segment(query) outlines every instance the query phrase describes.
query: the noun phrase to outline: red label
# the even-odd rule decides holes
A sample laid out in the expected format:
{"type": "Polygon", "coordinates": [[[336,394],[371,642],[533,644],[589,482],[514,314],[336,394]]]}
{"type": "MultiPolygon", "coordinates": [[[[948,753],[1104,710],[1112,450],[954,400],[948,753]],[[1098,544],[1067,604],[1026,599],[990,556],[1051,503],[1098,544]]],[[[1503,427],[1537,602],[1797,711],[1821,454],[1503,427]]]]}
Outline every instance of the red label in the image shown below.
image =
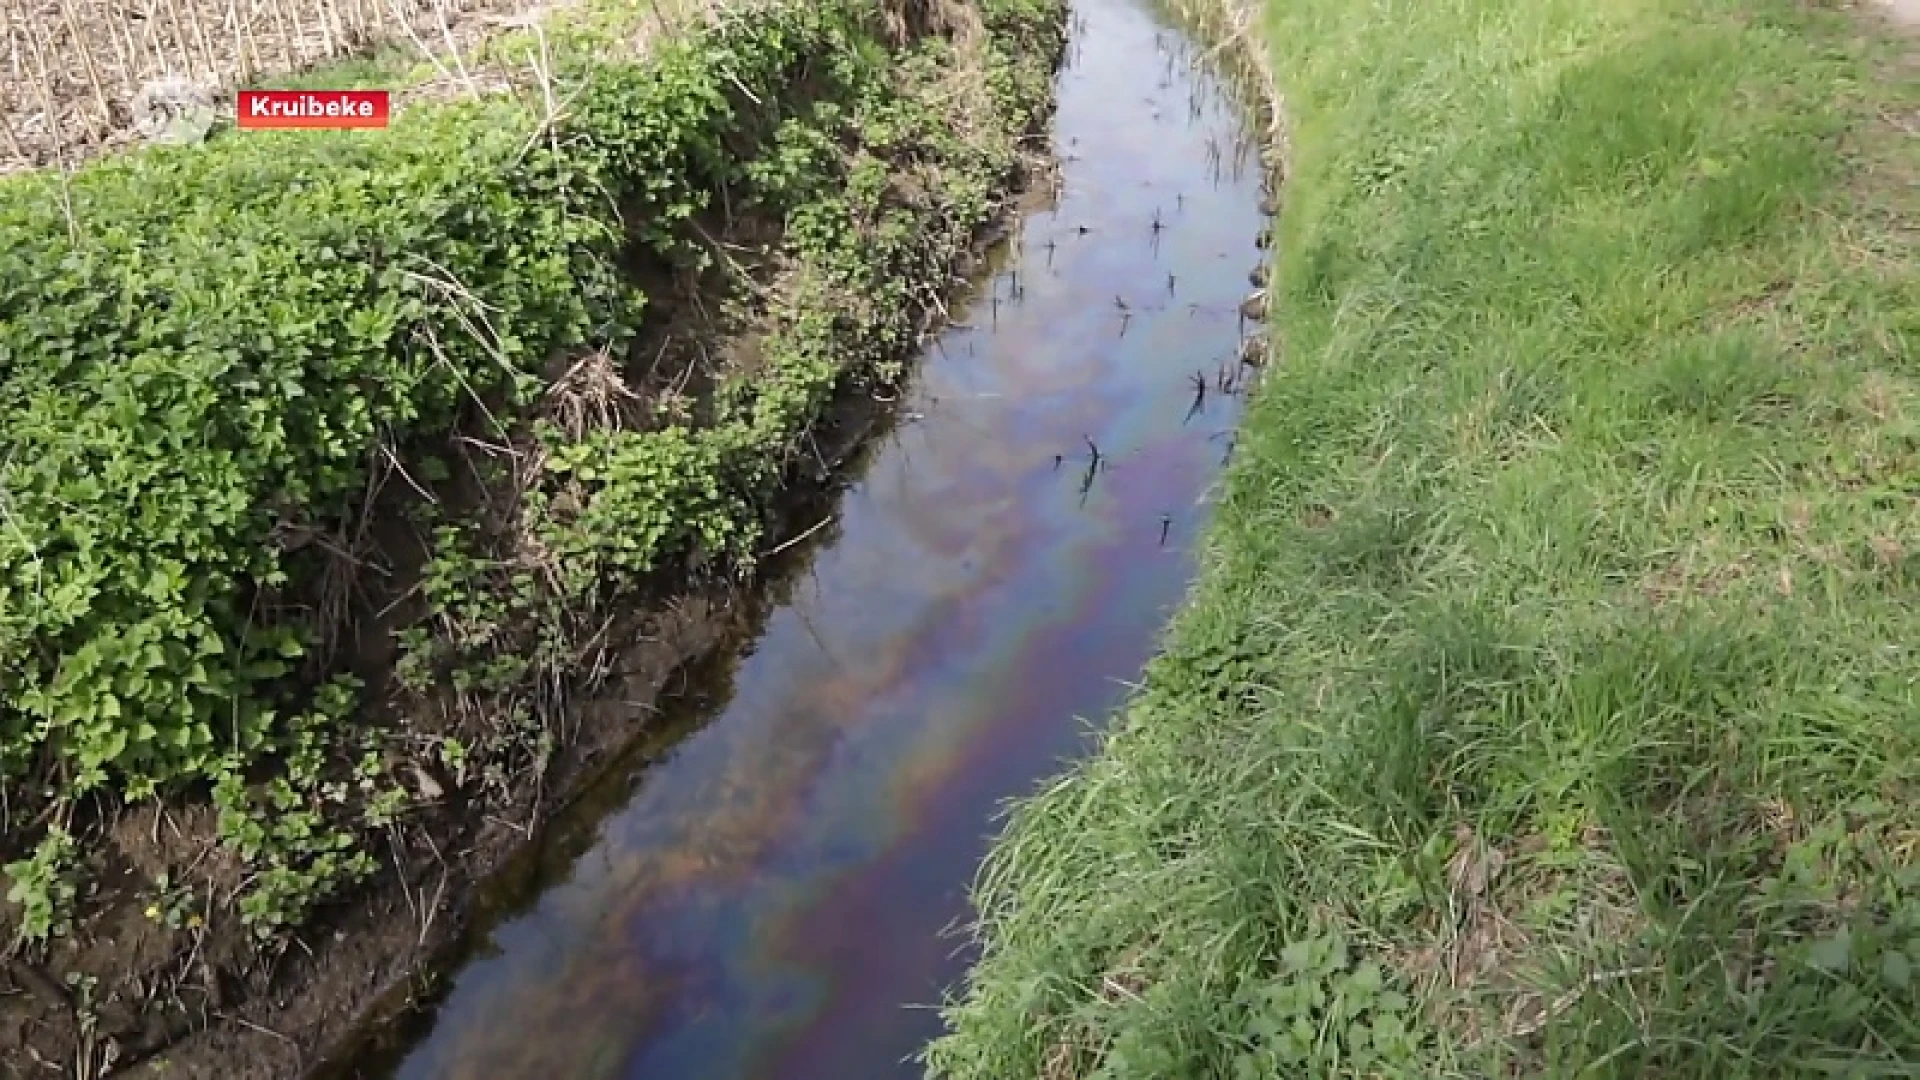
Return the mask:
{"type": "Polygon", "coordinates": [[[244,129],[332,129],[385,128],[390,121],[390,96],[387,90],[244,90],[238,92],[236,102],[238,126],[244,129]]]}

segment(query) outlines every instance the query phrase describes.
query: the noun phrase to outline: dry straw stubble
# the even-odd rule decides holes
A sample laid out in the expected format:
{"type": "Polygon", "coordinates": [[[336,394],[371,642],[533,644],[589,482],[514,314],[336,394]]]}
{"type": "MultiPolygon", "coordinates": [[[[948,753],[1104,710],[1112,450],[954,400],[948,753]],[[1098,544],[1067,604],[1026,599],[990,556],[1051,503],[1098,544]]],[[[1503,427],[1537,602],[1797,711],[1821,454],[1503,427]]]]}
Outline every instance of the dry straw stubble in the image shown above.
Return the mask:
{"type": "Polygon", "coordinates": [[[528,4],[522,0],[0,0],[0,173],[52,166],[70,168],[95,155],[140,139],[134,111],[143,88],[163,80],[184,80],[219,93],[267,76],[295,72],[357,52],[378,41],[402,41],[426,50],[436,65],[458,66],[459,42],[471,42],[477,29],[528,4]]]}

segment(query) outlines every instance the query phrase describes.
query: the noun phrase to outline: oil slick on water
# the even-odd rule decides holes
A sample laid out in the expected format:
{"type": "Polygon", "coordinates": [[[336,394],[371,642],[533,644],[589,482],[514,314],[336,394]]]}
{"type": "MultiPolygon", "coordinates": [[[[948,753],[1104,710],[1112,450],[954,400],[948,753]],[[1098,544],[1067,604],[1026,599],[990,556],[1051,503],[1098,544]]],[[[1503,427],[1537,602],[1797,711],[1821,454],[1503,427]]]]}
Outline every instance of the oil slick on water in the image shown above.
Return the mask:
{"type": "Polygon", "coordinates": [[[1030,213],[979,297],[922,360],[896,429],[870,454],[827,539],[815,548],[748,655],[710,681],[711,718],[638,776],[620,778],[620,803],[596,822],[574,823],[589,839],[526,909],[500,921],[461,973],[422,1041],[371,1075],[498,1080],[596,1078],[856,1080],[919,1074],[908,1060],[939,1027],[932,1007],[965,968],[951,926],[966,916],[965,893],[1002,799],[1022,793],[1084,747],[1085,724],[1119,703],[1192,575],[1191,546],[1237,416],[1242,299],[1260,225],[1257,165],[1225,87],[1195,65],[1194,50],[1139,0],[1082,0],[1053,128],[1062,180],[1053,206],[1030,213]]]}

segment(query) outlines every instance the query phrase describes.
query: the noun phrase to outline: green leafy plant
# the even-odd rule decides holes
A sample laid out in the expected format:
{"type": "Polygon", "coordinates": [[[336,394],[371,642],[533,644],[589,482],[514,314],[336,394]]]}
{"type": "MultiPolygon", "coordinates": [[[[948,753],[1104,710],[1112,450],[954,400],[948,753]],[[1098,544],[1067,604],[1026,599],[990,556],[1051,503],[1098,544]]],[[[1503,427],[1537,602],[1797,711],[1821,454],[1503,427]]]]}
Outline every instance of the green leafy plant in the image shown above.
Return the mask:
{"type": "Polygon", "coordinates": [[[145,909],[145,915],[152,921],[172,929],[197,929],[204,925],[204,920],[197,910],[198,900],[192,888],[174,884],[169,874],[161,873],[154,883],[154,898],[145,909]]]}
{"type": "Polygon", "coordinates": [[[1243,986],[1237,998],[1247,1016],[1246,1045],[1233,1065],[1237,1080],[1298,1075],[1374,1076],[1413,1065],[1419,1042],[1407,995],[1389,986],[1384,969],[1377,961],[1353,958],[1344,938],[1334,932],[1291,941],[1281,953],[1278,976],[1243,986]]]}
{"type": "Polygon", "coordinates": [[[38,942],[65,931],[77,890],[75,877],[77,846],[71,834],[60,825],[50,825],[29,857],[5,865],[3,869],[10,883],[6,898],[21,909],[19,936],[28,941],[38,942]]]}

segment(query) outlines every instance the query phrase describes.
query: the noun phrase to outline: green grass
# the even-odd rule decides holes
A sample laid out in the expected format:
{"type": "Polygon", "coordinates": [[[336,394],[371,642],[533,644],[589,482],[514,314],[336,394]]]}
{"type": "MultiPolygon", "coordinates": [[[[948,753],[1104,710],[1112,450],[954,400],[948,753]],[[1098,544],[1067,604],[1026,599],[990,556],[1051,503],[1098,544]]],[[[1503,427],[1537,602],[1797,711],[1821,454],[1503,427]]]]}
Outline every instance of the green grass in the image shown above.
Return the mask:
{"type": "Polygon", "coordinates": [[[301,90],[393,89],[414,86],[432,79],[437,71],[414,46],[400,42],[381,42],[369,46],[363,53],[335,58],[300,72],[264,74],[256,77],[251,85],[257,88],[301,90]]]}
{"type": "Polygon", "coordinates": [[[1920,1068],[1920,691],[1920,285],[1919,216],[1915,45],[1847,14],[1780,0],[1277,0],[1267,23],[1293,126],[1293,172],[1278,238],[1279,355],[1249,412],[1195,593],[1099,755],[1017,808],[975,889],[984,955],[930,1055],[933,1075],[961,1080],[1494,1075],[1610,1077],[1911,1076],[1920,1068]]]}

